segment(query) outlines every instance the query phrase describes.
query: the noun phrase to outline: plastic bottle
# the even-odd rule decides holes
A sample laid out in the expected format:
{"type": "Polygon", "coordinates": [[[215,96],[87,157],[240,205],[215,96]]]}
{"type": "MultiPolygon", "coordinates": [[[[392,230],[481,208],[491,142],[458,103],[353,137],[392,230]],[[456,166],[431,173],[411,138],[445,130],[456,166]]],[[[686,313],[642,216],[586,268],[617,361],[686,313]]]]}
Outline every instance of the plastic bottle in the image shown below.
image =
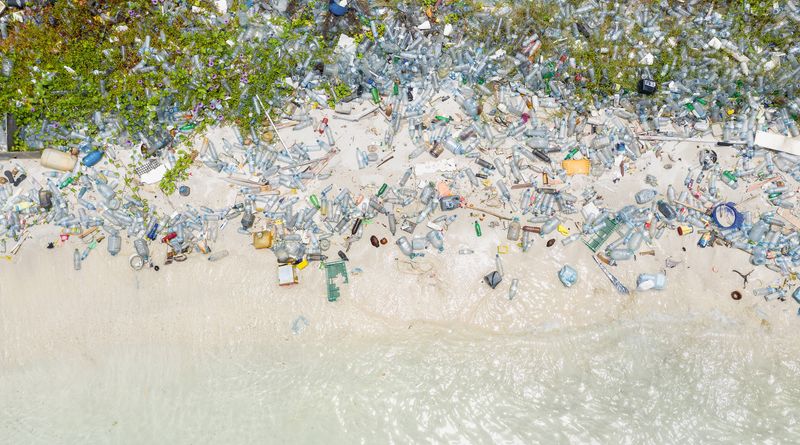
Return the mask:
{"type": "Polygon", "coordinates": [[[139,238],[134,241],[134,247],[137,254],[145,260],[149,259],[149,248],[146,242],[143,238],[139,238]]]}
{"type": "Polygon", "coordinates": [[[750,240],[756,243],[760,242],[766,234],[770,227],[762,220],[760,220],[754,224],[750,231],[748,235],[750,240]]]}
{"type": "Polygon", "coordinates": [[[114,233],[110,234],[108,238],[107,249],[110,255],[115,256],[120,252],[121,248],[121,238],[118,232],[115,231],[114,233]]]}
{"type": "Polygon", "coordinates": [[[542,226],[540,234],[543,235],[548,234],[555,230],[558,226],[560,223],[558,219],[556,218],[551,218],[542,226]]]}
{"type": "Polygon", "coordinates": [[[635,200],[639,205],[644,204],[653,200],[658,193],[655,189],[643,189],[635,194],[635,200]]]}
{"type": "Polygon", "coordinates": [[[389,213],[387,216],[390,233],[395,236],[396,230],[396,221],[394,213],[389,213]]]}
{"type": "Polygon", "coordinates": [[[440,251],[440,252],[444,250],[443,241],[443,237],[440,231],[436,230],[430,230],[426,236],[426,238],[431,245],[435,248],[440,251]]]}
{"type": "Polygon", "coordinates": [[[513,300],[513,299],[516,295],[518,290],[518,286],[519,280],[515,278],[513,278],[509,290],[508,297],[509,301],[513,300]]]}
{"type": "Polygon", "coordinates": [[[397,239],[396,243],[399,248],[404,255],[411,257],[413,253],[412,245],[409,241],[405,236],[401,236],[401,237],[397,239]]]}
{"type": "Polygon", "coordinates": [[[73,258],[74,270],[78,271],[79,270],[81,269],[81,260],[82,262],[80,250],[76,249],[78,248],[74,249],[73,258]]]}
{"type": "Polygon", "coordinates": [[[213,262],[216,261],[220,260],[227,256],[229,254],[228,250],[222,250],[213,253],[209,255],[208,260],[213,262]]]}
{"type": "Polygon", "coordinates": [[[81,161],[82,164],[87,167],[91,167],[95,165],[102,159],[104,152],[100,150],[93,150],[83,157],[81,161]]]}
{"type": "Polygon", "coordinates": [[[521,232],[521,226],[519,220],[516,216],[509,224],[507,235],[507,239],[511,241],[516,241],[519,239],[521,232]]]}
{"type": "Polygon", "coordinates": [[[413,170],[410,166],[404,173],[399,182],[400,183],[398,183],[400,187],[404,187],[406,183],[409,179],[411,176],[413,170]]]}
{"type": "Polygon", "coordinates": [[[633,256],[634,252],[629,249],[613,249],[608,253],[608,257],[613,260],[618,261],[630,260],[633,256]]]}

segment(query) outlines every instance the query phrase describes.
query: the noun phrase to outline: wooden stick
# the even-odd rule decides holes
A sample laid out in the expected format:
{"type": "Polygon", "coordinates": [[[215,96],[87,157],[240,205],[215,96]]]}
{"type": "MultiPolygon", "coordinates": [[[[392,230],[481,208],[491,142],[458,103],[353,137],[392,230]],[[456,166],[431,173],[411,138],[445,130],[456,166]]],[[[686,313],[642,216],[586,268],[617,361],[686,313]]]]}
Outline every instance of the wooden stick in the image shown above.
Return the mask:
{"type": "Polygon", "coordinates": [[[467,208],[489,214],[503,220],[512,220],[512,218],[501,215],[492,211],[476,207],[475,206],[471,204],[467,204],[466,207],[467,208]]]}

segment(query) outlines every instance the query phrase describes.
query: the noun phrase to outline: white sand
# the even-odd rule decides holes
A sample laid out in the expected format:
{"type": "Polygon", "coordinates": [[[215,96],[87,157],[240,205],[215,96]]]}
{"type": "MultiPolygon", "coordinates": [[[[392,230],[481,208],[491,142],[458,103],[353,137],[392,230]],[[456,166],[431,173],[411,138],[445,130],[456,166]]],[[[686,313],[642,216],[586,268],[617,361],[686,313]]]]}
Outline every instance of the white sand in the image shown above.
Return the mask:
{"type": "MultiPolygon", "coordinates": [[[[731,341],[745,341],[757,331],[765,339],[796,351],[797,305],[793,302],[766,302],[750,293],[779,277],[765,268],[756,268],[745,291],[733,269],[751,271],[746,253],[721,247],[699,249],[696,235],[681,237],[672,231],[642,251],[653,249],[656,256],[641,256],[610,270],[633,291],[630,296],[620,296],[593,263],[590,252],[581,242],[545,248],[547,238],[563,239],[557,232],[536,241],[527,254],[514,244],[502,257],[506,276],[496,291],[481,283],[483,275],[493,270],[497,245],[508,245],[503,227],[491,229],[492,216],[482,221],[483,237],[475,237],[469,210],[459,209],[457,221],[445,231],[445,252],[430,251],[416,263],[430,271],[418,274],[399,272],[406,264],[380,215],[348,252],[350,280],[338,302],[327,302],[324,272],[314,264],[299,273],[300,284],[290,287],[277,286],[275,257],[270,250],[253,250],[249,237],[236,233],[237,219],[222,232],[214,250],[229,249],[230,256],[213,264],[197,253],[184,262],[136,272],[128,266],[133,240],[124,240],[120,255],[110,258],[103,243],[83,263],[81,271],[72,270],[72,251],[85,246],[77,237],[50,251],[44,245],[59,238],[57,227],[36,227],[16,257],[0,266],[0,399],[0,435],[6,443],[139,443],[165,440],[170,443],[259,442],[246,432],[262,430],[267,443],[271,429],[258,424],[231,425],[274,415],[275,406],[263,407],[264,412],[237,415],[237,406],[263,399],[255,389],[294,393],[292,380],[264,381],[223,400],[193,399],[194,395],[224,387],[226,376],[207,371],[258,351],[284,351],[258,362],[265,366],[225,368],[226,372],[254,378],[267,368],[288,362],[302,367],[285,353],[315,345],[306,361],[325,367],[321,359],[336,350],[350,361],[359,348],[369,352],[371,343],[387,345],[400,338],[413,344],[418,331],[421,350],[436,337],[462,336],[509,339],[522,334],[547,337],[549,332],[575,333],[624,320],[697,319],[703,325],[723,323],[736,325],[731,341]],[[683,263],[667,272],[667,291],[634,292],[636,274],[661,271],[667,256],[683,263]],[[571,264],[581,274],[576,286],[565,290],[555,275],[563,264],[571,264]],[[299,335],[292,334],[291,323],[302,314],[311,324],[299,335]],[[513,302],[506,299],[511,278],[520,278],[520,290],[513,302]],[[376,249],[367,241],[371,234],[389,237],[389,244],[376,249]],[[737,303],[728,294],[738,288],[745,297],[737,303]],[[473,255],[458,255],[462,246],[476,250],[473,255]],[[178,433],[182,428],[195,432],[185,436],[178,433]]],[[[341,152],[327,169],[334,176],[308,188],[314,193],[329,183],[346,186],[354,193],[372,193],[383,181],[394,185],[406,167],[406,154],[411,150],[405,126],[396,139],[395,159],[380,167],[357,171],[354,148],[381,144],[385,122],[368,118],[358,124],[332,118],[330,124],[341,152]]],[[[686,163],[696,163],[696,144],[682,144],[664,150],[685,161],[666,171],[651,152],[635,163],[636,172],[613,184],[608,173],[594,184],[613,210],[632,202],[647,172],[657,176],[661,193],[670,183],[681,190],[686,163]]],[[[177,208],[187,203],[215,208],[233,204],[236,190],[204,167],[192,170],[190,198],[173,195],[168,201],[177,208]]],[[[282,433],[305,430],[302,442],[325,440],[326,434],[313,428],[316,418],[332,416],[305,405],[293,408],[282,433]]],[[[350,430],[331,430],[332,438],[353,443],[356,431],[385,428],[380,416],[350,430]]],[[[315,135],[309,127],[303,131],[280,130],[285,141],[314,141],[315,135]]],[[[338,374],[325,377],[327,397],[337,393],[338,374]]],[[[154,242],[150,249],[161,264],[167,248],[154,242]]],[[[596,178],[576,177],[572,189],[579,191],[596,178]]],[[[723,167],[734,163],[732,155],[717,147],[723,167]]],[[[342,247],[341,239],[335,236],[329,257],[342,247]]],[[[228,130],[213,130],[210,137],[218,141],[228,130]]],[[[154,195],[160,209],[168,208],[163,197],[154,195]]],[[[764,204],[754,199],[744,208],[755,209],[764,204]]],[[[333,368],[346,373],[347,365],[338,362],[333,368]]],[[[390,359],[379,368],[391,373],[390,359]]],[[[422,236],[428,230],[420,226],[414,235],[422,236]]],[[[416,162],[433,161],[425,153],[416,162]]],[[[472,188],[460,180],[460,190],[472,188]]],[[[275,434],[284,440],[292,434],[275,434]]]]}

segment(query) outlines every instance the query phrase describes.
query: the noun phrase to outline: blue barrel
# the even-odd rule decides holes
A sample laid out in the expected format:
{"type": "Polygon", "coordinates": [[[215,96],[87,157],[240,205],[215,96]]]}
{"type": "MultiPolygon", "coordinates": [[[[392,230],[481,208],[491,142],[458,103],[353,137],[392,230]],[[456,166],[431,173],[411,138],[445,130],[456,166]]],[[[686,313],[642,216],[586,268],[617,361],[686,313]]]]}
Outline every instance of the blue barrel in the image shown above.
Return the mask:
{"type": "Polygon", "coordinates": [[[95,150],[88,153],[81,161],[82,164],[87,167],[91,167],[95,165],[102,159],[103,155],[103,151],[99,150],[95,150]]]}

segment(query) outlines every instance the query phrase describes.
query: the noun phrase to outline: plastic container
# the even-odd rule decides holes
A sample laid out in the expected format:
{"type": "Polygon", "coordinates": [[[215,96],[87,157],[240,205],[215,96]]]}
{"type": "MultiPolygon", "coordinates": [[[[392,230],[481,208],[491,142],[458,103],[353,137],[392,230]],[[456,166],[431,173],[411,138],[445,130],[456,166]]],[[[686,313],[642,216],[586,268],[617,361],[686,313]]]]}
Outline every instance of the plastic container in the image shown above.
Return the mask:
{"type": "Polygon", "coordinates": [[[448,211],[457,209],[460,205],[460,200],[461,200],[460,196],[456,195],[449,196],[443,197],[439,200],[440,207],[442,211],[448,211]]]}
{"type": "Polygon", "coordinates": [[[339,4],[340,3],[335,0],[331,0],[330,4],[328,5],[328,9],[331,13],[332,14],[338,17],[347,14],[347,6],[343,6],[339,4]]]}
{"type": "Polygon", "coordinates": [[[666,282],[666,276],[662,272],[657,274],[640,274],[637,278],[637,289],[642,291],[647,290],[661,290],[665,288],[666,282]]]}
{"type": "Polygon", "coordinates": [[[121,248],[121,236],[117,233],[113,233],[108,238],[107,249],[110,255],[115,256],[120,252],[121,248]]]}
{"type": "Polygon", "coordinates": [[[41,165],[44,167],[61,171],[71,171],[75,168],[78,158],[68,153],[53,149],[44,149],[40,161],[41,165]]]}
{"type": "Polygon", "coordinates": [[[149,257],[149,248],[145,240],[141,238],[134,240],[134,247],[138,255],[146,261],[149,257]]]}
{"type": "Polygon", "coordinates": [[[521,226],[519,222],[519,219],[515,217],[509,225],[507,233],[507,239],[510,241],[518,241],[521,233],[521,226]]]}
{"type": "Polygon", "coordinates": [[[575,284],[578,278],[577,271],[569,265],[565,265],[558,273],[558,277],[559,279],[565,287],[570,287],[575,284]]]}
{"type": "Polygon", "coordinates": [[[644,204],[654,199],[658,192],[653,189],[643,189],[635,194],[635,200],[639,205],[644,204]]]}
{"type": "Polygon", "coordinates": [[[104,152],[100,150],[94,150],[85,155],[81,161],[82,164],[87,167],[91,167],[97,164],[103,158],[104,152]]]}
{"type": "Polygon", "coordinates": [[[405,236],[401,236],[401,237],[397,239],[396,243],[399,248],[404,255],[411,257],[413,253],[412,245],[409,241],[405,236]]]}
{"type": "Polygon", "coordinates": [[[488,274],[484,277],[484,281],[493,289],[494,289],[499,285],[502,280],[502,275],[497,271],[493,271],[488,274]]]}

